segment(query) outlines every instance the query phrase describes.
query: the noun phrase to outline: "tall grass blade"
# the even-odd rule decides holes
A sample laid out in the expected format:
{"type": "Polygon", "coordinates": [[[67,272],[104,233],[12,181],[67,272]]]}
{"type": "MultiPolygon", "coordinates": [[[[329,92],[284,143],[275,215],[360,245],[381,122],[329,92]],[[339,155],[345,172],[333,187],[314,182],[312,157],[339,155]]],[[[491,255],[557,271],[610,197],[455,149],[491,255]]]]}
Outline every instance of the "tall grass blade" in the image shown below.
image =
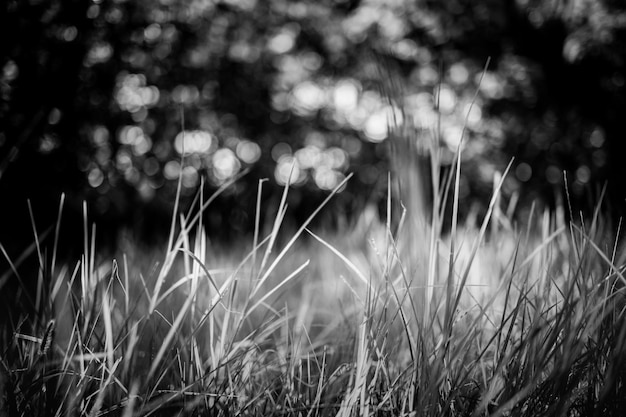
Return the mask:
{"type": "MultiPolygon", "coordinates": [[[[304,222],[288,242],[283,249],[276,257],[258,281],[256,289],[260,288],[269,277],[276,267],[284,257],[289,250],[304,231],[317,215],[328,203],[346,184],[349,181],[353,174],[351,173],[342,180],[324,200],[304,222]]],[[[251,294],[254,295],[255,291],[251,294]]]]}

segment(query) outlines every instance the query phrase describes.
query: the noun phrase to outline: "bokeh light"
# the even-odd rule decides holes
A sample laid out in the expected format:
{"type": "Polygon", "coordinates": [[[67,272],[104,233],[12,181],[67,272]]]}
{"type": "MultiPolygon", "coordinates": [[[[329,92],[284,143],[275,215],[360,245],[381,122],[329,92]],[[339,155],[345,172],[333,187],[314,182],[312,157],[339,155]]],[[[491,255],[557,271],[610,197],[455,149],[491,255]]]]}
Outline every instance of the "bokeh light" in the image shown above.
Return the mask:
{"type": "Polygon", "coordinates": [[[237,174],[241,168],[241,164],[233,151],[227,148],[221,148],[214,153],[212,157],[213,170],[213,174],[219,183],[224,182],[237,174]]]}
{"type": "Polygon", "coordinates": [[[291,106],[296,113],[303,115],[308,115],[322,108],[326,103],[326,93],[322,87],[313,82],[308,81],[299,84],[293,89],[292,94],[291,106]]]}
{"type": "Polygon", "coordinates": [[[553,10],[532,1],[517,2],[526,36],[509,37],[510,16],[479,2],[460,7],[444,2],[423,4],[409,1],[318,2],[200,1],[158,0],[148,3],[94,1],[86,6],[80,22],[60,3],[58,11],[45,16],[28,7],[7,11],[22,16],[15,21],[41,23],[14,27],[20,36],[6,39],[10,51],[0,67],[0,118],[8,123],[0,132],[0,147],[7,152],[26,134],[20,153],[36,153],[49,175],[33,174],[42,184],[55,178],[69,178],[70,185],[60,187],[98,195],[100,207],[132,210],[120,200],[136,192],[142,201],[169,200],[180,177],[188,197],[202,182],[209,188],[218,186],[245,169],[251,172],[232,193],[244,193],[261,177],[284,185],[293,166],[292,185],[302,188],[295,194],[326,192],[353,171],[353,193],[384,195],[386,173],[393,167],[392,142],[406,136],[417,143],[419,157],[425,156],[431,146],[438,147],[443,165],[450,165],[460,144],[468,200],[486,198],[483,192],[514,154],[517,162],[504,191],[519,192],[537,188],[542,192],[520,194],[534,198],[542,193],[552,200],[566,173],[576,199],[596,181],[620,177],[621,165],[614,162],[620,153],[622,95],[626,85],[619,44],[624,8],[593,0],[587,12],[574,5],[553,10]],[[526,41],[546,38],[529,49],[526,41]],[[19,13],[32,13],[30,21],[19,13]],[[486,56],[492,59],[484,71],[486,56]]]}
{"type": "Polygon", "coordinates": [[[159,89],[155,86],[146,86],[146,76],[142,74],[121,74],[118,78],[116,100],[121,109],[133,113],[135,113],[143,109],[156,105],[160,97],[159,89]]]}
{"type": "Polygon", "coordinates": [[[306,179],[306,173],[301,168],[296,158],[290,155],[284,155],[280,157],[276,166],[274,175],[276,182],[280,185],[285,185],[288,183],[295,186],[302,185],[306,179]]]}
{"type": "Polygon", "coordinates": [[[203,154],[208,153],[213,150],[216,145],[214,143],[214,139],[210,132],[198,130],[194,130],[190,131],[182,131],[178,133],[174,141],[174,146],[178,155],[187,154],[198,153],[203,154]]]}
{"type": "Polygon", "coordinates": [[[261,149],[259,145],[251,141],[247,140],[243,140],[238,143],[236,147],[236,154],[239,159],[245,163],[250,165],[256,163],[260,159],[261,155],[261,149]]]}

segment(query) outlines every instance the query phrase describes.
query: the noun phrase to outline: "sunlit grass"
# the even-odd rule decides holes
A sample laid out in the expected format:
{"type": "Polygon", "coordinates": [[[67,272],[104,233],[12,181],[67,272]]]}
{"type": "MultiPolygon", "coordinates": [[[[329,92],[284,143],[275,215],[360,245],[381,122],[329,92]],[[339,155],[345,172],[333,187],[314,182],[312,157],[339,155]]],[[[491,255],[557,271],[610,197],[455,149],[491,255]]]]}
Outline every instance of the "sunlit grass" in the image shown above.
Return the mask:
{"type": "MultiPolygon", "coordinates": [[[[499,191],[497,183],[492,204],[480,227],[455,221],[451,233],[442,233],[438,217],[416,230],[410,212],[393,221],[367,209],[353,229],[340,234],[309,228],[315,214],[286,238],[278,239],[287,207],[283,197],[268,236],[262,236],[258,229],[251,250],[237,252],[229,259],[214,257],[200,214],[212,200],[201,195],[189,214],[177,213],[167,249],[158,264],[140,268],[142,254],[126,254],[111,260],[99,260],[85,207],[85,236],[82,257],[73,264],[57,264],[54,254],[61,226],[61,213],[51,241],[37,238],[29,261],[39,263],[39,277],[28,309],[10,317],[11,329],[3,329],[0,347],[2,410],[9,415],[337,415],[587,415],[598,413],[617,416],[623,404],[626,346],[622,268],[615,265],[615,248],[606,244],[618,231],[604,230],[600,216],[591,217],[588,224],[567,224],[549,212],[534,214],[520,231],[495,208],[499,191]],[[424,239],[411,235],[426,232],[424,239]]],[[[7,274],[18,280],[18,269],[7,274]]]]}
{"type": "MultiPolygon", "coordinates": [[[[478,223],[459,221],[460,143],[453,166],[443,176],[437,146],[430,147],[433,197],[427,201],[415,185],[416,160],[396,157],[388,189],[399,180],[401,195],[388,194],[385,213],[367,206],[350,230],[315,230],[314,218],[351,177],[342,181],[296,230],[284,230],[289,182],[269,225],[261,226],[260,202],[256,209],[254,238],[232,248],[215,248],[203,224],[203,215],[229,182],[209,197],[200,192],[186,212],[175,204],[167,246],[158,253],[143,253],[131,244],[114,259],[101,259],[95,243],[96,226],[89,224],[88,207],[84,205],[82,256],[73,263],[61,263],[56,256],[62,225],[62,197],[55,226],[39,232],[31,209],[33,244],[15,261],[0,247],[10,267],[0,275],[0,291],[12,279],[22,310],[12,312],[0,334],[0,416],[67,415],[101,416],[196,415],[485,416],[620,415],[625,406],[626,338],[623,266],[618,263],[618,231],[605,226],[599,209],[590,217],[568,225],[561,213],[531,211],[524,224],[518,226],[502,208],[501,187],[507,171],[494,179],[494,192],[484,216],[478,223]],[[30,289],[19,267],[29,262],[36,266],[36,285],[30,289]],[[451,229],[443,232],[447,218],[451,229]]],[[[402,155],[410,155],[411,145],[405,137],[407,147],[402,155]]]]}

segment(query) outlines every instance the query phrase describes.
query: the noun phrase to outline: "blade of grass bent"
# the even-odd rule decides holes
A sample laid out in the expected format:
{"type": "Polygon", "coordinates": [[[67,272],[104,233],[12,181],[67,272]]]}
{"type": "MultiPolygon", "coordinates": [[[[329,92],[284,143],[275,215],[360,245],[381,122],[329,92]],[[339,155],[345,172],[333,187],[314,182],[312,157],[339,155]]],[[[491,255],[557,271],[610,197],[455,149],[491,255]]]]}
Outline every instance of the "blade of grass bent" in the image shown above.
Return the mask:
{"type": "Polygon", "coordinates": [[[307,260],[294,271],[290,274],[277,285],[275,286],[269,291],[259,300],[247,310],[244,316],[248,316],[257,308],[264,303],[264,302],[281,288],[294,278],[310,264],[310,260],[307,260]]]}
{"type": "Polygon", "coordinates": [[[449,261],[446,292],[445,311],[444,327],[445,325],[445,334],[449,335],[451,330],[449,326],[451,326],[453,310],[451,308],[451,303],[453,295],[453,287],[455,259],[456,244],[457,234],[458,214],[460,187],[461,147],[462,139],[457,150],[454,187],[453,208],[451,229],[450,236],[450,246],[449,261]]]}
{"type": "MultiPolygon", "coordinates": [[[[259,269],[259,274],[261,274],[267,262],[272,251],[281,225],[287,210],[287,203],[286,203],[288,192],[290,186],[293,173],[296,163],[295,159],[291,166],[289,175],[283,188],[283,192],[281,198],[277,211],[277,214],[272,229],[270,241],[266,250],[259,269]]],[[[255,284],[253,292],[258,288],[255,284]]]]}
{"type": "Polygon", "coordinates": [[[371,285],[369,281],[353,262],[352,262],[344,255],[337,249],[328,242],[307,228],[305,230],[315,239],[330,250],[333,253],[351,270],[352,270],[360,281],[367,286],[371,285]]]}
{"type": "MultiPolygon", "coordinates": [[[[353,175],[351,172],[340,184],[336,186],[330,194],[314,211],[305,221],[288,242],[272,263],[267,269],[259,281],[255,289],[256,290],[267,280],[273,271],[299,237],[306,229],[307,227],[322,209],[332,198],[336,194],[341,190],[353,175]]],[[[257,291],[253,291],[252,296],[257,291]]]]}
{"type": "MultiPolygon", "coordinates": [[[[98,391],[96,399],[89,413],[89,417],[95,417],[99,415],[101,409],[104,402],[104,398],[108,388],[112,381],[114,377],[114,373],[120,362],[121,362],[122,358],[118,358],[118,359],[109,370],[107,378],[103,382],[98,391]]],[[[106,367],[103,368],[106,369],[106,367]]]]}
{"type": "Polygon", "coordinates": [[[208,280],[216,291],[220,294],[220,289],[217,285],[216,281],[213,278],[211,273],[206,267],[205,262],[193,253],[192,251],[181,248],[179,251],[184,253],[188,256],[193,259],[206,275],[208,280]]]}
{"type": "Polygon", "coordinates": [[[157,305],[156,301],[158,300],[162,285],[173,264],[177,251],[176,249],[180,248],[185,235],[189,234],[199,220],[203,213],[213,201],[227,189],[249,172],[248,168],[226,182],[215,191],[201,206],[198,211],[191,220],[186,220],[185,224],[186,224],[185,230],[180,230],[178,237],[173,245],[171,250],[166,253],[165,259],[157,277],[153,292],[150,300],[149,313],[153,312],[157,305]]]}
{"type": "Polygon", "coordinates": [[[183,305],[179,311],[171,327],[163,341],[161,346],[156,356],[154,357],[153,362],[148,373],[147,380],[151,379],[159,366],[163,357],[171,342],[176,335],[181,325],[184,318],[187,314],[193,302],[197,288],[197,282],[198,278],[196,275],[192,280],[192,289],[187,296],[183,305]]]}
{"type": "Polygon", "coordinates": [[[619,267],[618,267],[612,263],[611,259],[606,255],[602,249],[598,247],[596,243],[589,237],[585,234],[576,226],[572,225],[573,229],[578,231],[585,240],[594,250],[606,264],[610,270],[615,271],[613,272],[626,286],[626,277],[622,273],[619,267]]]}

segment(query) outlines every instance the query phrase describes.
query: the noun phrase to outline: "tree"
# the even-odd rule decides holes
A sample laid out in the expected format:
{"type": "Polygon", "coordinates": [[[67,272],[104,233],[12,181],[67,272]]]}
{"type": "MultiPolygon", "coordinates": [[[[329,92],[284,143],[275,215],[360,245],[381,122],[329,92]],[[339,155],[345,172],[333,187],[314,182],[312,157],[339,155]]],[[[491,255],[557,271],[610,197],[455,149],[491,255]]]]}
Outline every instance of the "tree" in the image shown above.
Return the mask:
{"type": "MultiPolygon", "coordinates": [[[[302,218],[351,170],[357,175],[333,206],[348,215],[367,200],[384,197],[390,150],[389,120],[395,117],[406,137],[418,142],[436,138],[448,164],[464,132],[462,199],[466,208],[490,194],[492,177],[516,155],[515,173],[507,180],[505,192],[549,201],[563,189],[561,170],[567,170],[574,203],[583,205],[585,192],[593,183],[610,180],[610,203],[621,208],[624,199],[623,126],[619,119],[624,107],[624,5],[597,0],[572,3],[504,0],[406,1],[221,1],[209,2],[104,0],[91,3],[66,0],[53,2],[3,2],[0,17],[3,39],[0,61],[2,73],[0,192],[13,197],[0,215],[24,220],[12,224],[26,224],[23,199],[29,197],[44,208],[41,223],[52,224],[60,192],[67,192],[70,209],[77,217],[86,198],[99,223],[135,225],[142,219],[167,224],[179,175],[183,175],[184,198],[191,198],[205,177],[208,193],[246,168],[251,172],[222,198],[212,213],[211,227],[234,225],[239,234],[250,230],[257,180],[270,177],[263,203],[271,205],[294,164],[290,207],[302,218]],[[487,58],[492,63],[481,76],[487,58]],[[179,164],[184,146],[185,165],[179,164]]],[[[8,228],[1,240],[14,233],[8,228]]]]}

